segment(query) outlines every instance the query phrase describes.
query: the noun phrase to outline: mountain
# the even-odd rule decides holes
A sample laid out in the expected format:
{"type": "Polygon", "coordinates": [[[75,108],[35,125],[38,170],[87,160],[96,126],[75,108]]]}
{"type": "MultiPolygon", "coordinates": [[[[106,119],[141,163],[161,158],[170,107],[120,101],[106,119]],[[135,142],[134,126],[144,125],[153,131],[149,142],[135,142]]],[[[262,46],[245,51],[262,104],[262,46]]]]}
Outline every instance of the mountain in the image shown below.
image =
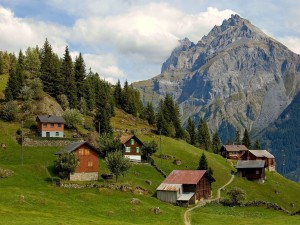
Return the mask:
{"type": "Polygon", "coordinates": [[[228,19],[223,21],[222,26],[216,26],[196,44],[186,38],[180,41],[178,47],[174,49],[170,56],[162,65],[161,74],[149,80],[137,82],[133,84],[140,91],[143,102],[153,101],[154,105],[169,92],[181,108],[182,121],[186,122],[189,117],[193,117],[197,124],[200,116],[204,117],[212,130],[218,129],[223,143],[228,138],[234,141],[235,130],[239,128],[242,132],[246,127],[252,134],[259,134],[276,120],[291,103],[300,90],[300,56],[294,53],[282,44],[268,36],[248,21],[237,15],[233,15],[228,19]]]}

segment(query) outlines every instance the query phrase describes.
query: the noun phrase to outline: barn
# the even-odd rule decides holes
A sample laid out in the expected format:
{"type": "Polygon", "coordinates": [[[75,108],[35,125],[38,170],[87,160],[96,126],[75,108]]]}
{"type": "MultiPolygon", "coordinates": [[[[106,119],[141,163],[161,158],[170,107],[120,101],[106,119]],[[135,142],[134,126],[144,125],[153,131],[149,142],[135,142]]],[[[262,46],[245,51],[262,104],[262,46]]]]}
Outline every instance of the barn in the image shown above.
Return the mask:
{"type": "Polygon", "coordinates": [[[266,164],[266,168],[271,172],[276,171],[275,167],[276,165],[275,161],[275,157],[269,152],[266,150],[249,150],[249,151],[244,153],[241,157],[242,160],[264,160],[266,164]]]}
{"type": "Polygon", "coordinates": [[[263,160],[239,160],[237,163],[236,167],[238,175],[238,176],[247,178],[249,180],[257,180],[263,183],[265,179],[265,161],[263,160]]]}
{"type": "Polygon", "coordinates": [[[208,178],[207,170],[173,170],[170,174],[160,185],[157,189],[157,198],[163,201],[175,204],[183,205],[190,204],[194,204],[202,199],[207,199],[211,197],[211,179],[208,178]]]}
{"type": "Polygon", "coordinates": [[[93,146],[87,142],[75,142],[70,144],[60,151],[56,153],[56,155],[60,155],[64,153],[73,153],[77,155],[79,159],[79,165],[76,169],[74,173],[70,174],[70,180],[73,181],[85,181],[98,180],[98,176],[99,154],[98,149],[97,149],[93,146]]]}
{"type": "Polygon", "coordinates": [[[223,157],[228,159],[239,160],[244,153],[248,151],[248,148],[244,145],[223,145],[220,150],[220,152],[223,157]]]}

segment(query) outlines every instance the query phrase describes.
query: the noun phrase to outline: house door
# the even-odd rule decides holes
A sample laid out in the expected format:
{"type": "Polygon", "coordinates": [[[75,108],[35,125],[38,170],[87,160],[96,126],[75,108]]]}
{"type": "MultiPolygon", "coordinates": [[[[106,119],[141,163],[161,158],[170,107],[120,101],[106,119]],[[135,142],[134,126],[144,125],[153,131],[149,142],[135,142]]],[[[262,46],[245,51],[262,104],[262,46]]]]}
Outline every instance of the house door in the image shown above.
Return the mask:
{"type": "Polygon", "coordinates": [[[46,137],[50,137],[50,132],[46,132],[46,137]]]}

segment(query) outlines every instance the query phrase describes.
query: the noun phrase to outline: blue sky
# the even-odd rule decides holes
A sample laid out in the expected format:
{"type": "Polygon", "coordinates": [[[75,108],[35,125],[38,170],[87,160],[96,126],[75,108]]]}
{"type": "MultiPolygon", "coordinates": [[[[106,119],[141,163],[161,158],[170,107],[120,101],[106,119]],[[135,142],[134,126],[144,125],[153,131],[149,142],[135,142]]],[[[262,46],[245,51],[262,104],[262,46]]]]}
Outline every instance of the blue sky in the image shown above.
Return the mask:
{"type": "Polygon", "coordinates": [[[267,34],[283,43],[293,51],[300,54],[300,1],[294,0],[176,0],[159,1],[139,0],[46,0],[0,0],[0,50],[16,52],[20,49],[24,50],[28,47],[41,46],[47,36],[55,51],[62,57],[66,44],[74,57],[80,52],[83,54],[87,67],[91,67],[94,71],[99,73],[101,77],[113,83],[120,79],[122,83],[126,80],[131,82],[150,78],[159,74],[162,64],[178,44],[178,40],[186,37],[195,42],[199,40],[212,29],[213,25],[219,25],[232,14],[236,13],[249,20],[267,34]]]}

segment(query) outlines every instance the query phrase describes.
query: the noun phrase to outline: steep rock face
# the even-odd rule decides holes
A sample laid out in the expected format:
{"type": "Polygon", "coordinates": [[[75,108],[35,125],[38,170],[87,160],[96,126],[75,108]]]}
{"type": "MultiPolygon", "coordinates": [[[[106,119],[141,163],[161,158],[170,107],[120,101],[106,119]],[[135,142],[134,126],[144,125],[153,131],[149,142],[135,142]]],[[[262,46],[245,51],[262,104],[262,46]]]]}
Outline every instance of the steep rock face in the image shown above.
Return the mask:
{"type": "Polygon", "coordinates": [[[144,102],[151,101],[155,104],[159,99],[164,97],[166,93],[170,93],[180,106],[183,122],[192,116],[195,120],[199,120],[199,115],[204,116],[212,129],[219,129],[223,141],[229,137],[233,140],[235,127],[239,129],[249,128],[253,131],[258,132],[275,120],[290,103],[294,96],[298,93],[300,85],[300,57],[275,40],[269,37],[248,21],[234,14],[232,17],[224,21],[221,26],[216,26],[196,44],[193,43],[186,38],[180,42],[180,46],[175,49],[163,65],[161,74],[147,81],[134,83],[135,87],[140,90],[144,102]]]}

